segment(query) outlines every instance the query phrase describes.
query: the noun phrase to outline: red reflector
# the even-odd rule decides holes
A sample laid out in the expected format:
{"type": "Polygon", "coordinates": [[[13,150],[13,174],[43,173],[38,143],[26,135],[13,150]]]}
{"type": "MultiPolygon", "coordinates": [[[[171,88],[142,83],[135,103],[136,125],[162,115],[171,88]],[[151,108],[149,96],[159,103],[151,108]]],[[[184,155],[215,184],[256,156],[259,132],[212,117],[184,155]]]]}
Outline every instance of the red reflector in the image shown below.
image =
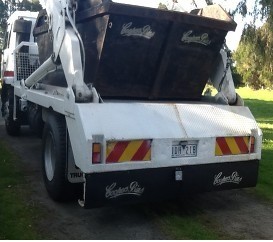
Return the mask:
{"type": "Polygon", "coordinates": [[[255,151],[255,137],[251,136],[250,138],[251,140],[250,153],[254,153],[255,151]]]}
{"type": "Polygon", "coordinates": [[[151,159],[151,148],[152,140],[132,140],[130,141],[111,141],[107,142],[106,153],[106,163],[128,162],[143,161],[150,161],[151,159]]]}
{"type": "Polygon", "coordinates": [[[99,143],[93,143],[92,158],[92,163],[95,164],[100,164],[101,162],[101,144],[99,143]]]}
{"type": "Polygon", "coordinates": [[[251,136],[240,136],[235,137],[217,137],[216,139],[215,154],[216,156],[233,155],[239,155],[243,154],[254,153],[255,151],[255,137],[251,136]]]}
{"type": "Polygon", "coordinates": [[[14,77],[14,72],[12,71],[5,71],[4,73],[4,77],[14,77]]]}

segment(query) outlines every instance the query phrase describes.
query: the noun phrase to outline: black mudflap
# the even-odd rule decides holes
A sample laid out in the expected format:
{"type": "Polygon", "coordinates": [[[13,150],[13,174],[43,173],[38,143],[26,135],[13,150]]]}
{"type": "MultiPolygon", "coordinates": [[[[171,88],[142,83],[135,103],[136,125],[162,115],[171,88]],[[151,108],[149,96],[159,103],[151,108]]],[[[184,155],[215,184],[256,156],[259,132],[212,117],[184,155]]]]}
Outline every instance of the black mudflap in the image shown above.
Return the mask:
{"type": "Polygon", "coordinates": [[[218,164],[212,164],[188,166],[160,168],[154,169],[147,169],[124,171],[90,174],[86,174],[85,195],[84,208],[98,207],[108,205],[134,202],[140,202],[157,201],[169,199],[175,199],[190,193],[235,189],[255,186],[257,182],[259,162],[257,159],[253,161],[224,163],[218,164]]]}

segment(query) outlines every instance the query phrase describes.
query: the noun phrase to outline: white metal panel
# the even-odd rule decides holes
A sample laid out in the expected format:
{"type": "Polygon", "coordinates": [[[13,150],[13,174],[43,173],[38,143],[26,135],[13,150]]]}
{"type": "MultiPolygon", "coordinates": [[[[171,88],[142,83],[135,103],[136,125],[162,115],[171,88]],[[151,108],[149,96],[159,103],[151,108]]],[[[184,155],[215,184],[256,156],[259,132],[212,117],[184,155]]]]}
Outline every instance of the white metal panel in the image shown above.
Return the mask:
{"type": "Polygon", "coordinates": [[[250,135],[252,130],[258,129],[256,122],[248,108],[242,107],[223,105],[179,104],[158,104],[138,103],[120,104],[122,103],[110,104],[81,104],[77,105],[78,114],[82,121],[83,125],[88,137],[92,137],[95,134],[103,134],[107,140],[115,139],[122,140],[131,139],[133,136],[135,139],[142,138],[187,138],[192,139],[198,137],[209,137],[250,135]]]}
{"type": "Polygon", "coordinates": [[[177,105],[179,113],[180,119],[189,137],[204,137],[235,136],[239,136],[250,135],[253,129],[259,129],[255,120],[247,107],[240,106],[216,105],[177,105]]]}
{"type": "Polygon", "coordinates": [[[167,105],[155,104],[155,105],[144,103],[133,103],[125,104],[118,103],[114,104],[103,103],[105,104],[89,104],[77,105],[78,109],[78,115],[80,116],[83,123],[84,130],[87,132],[87,136],[90,137],[95,134],[103,134],[106,140],[121,140],[149,138],[175,138],[186,137],[187,135],[180,122],[178,122],[177,115],[174,105],[167,105]]]}
{"type": "Polygon", "coordinates": [[[62,114],[67,114],[65,108],[65,100],[63,96],[57,92],[53,92],[49,95],[48,91],[43,90],[27,89],[22,89],[20,85],[21,84],[16,83],[18,84],[14,86],[14,91],[15,95],[22,98],[23,99],[28,101],[39,105],[46,108],[51,108],[55,111],[62,114]]]}
{"type": "Polygon", "coordinates": [[[253,117],[248,108],[244,107],[234,107],[222,105],[180,104],[162,104],[140,103],[105,103],[101,104],[75,104],[75,119],[67,118],[67,122],[76,164],[84,173],[95,172],[164,167],[172,166],[204,164],[222,162],[232,162],[246,160],[260,159],[260,145],[257,153],[219,157],[215,157],[215,137],[227,136],[255,135],[258,145],[261,143],[261,133],[253,117]],[[104,147],[107,140],[123,140],[152,139],[152,161],[131,163],[92,165],[91,161],[92,143],[93,139],[98,137],[102,138],[104,147]],[[198,148],[197,157],[171,158],[173,141],[177,141],[190,140],[198,140],[198,148]]]}

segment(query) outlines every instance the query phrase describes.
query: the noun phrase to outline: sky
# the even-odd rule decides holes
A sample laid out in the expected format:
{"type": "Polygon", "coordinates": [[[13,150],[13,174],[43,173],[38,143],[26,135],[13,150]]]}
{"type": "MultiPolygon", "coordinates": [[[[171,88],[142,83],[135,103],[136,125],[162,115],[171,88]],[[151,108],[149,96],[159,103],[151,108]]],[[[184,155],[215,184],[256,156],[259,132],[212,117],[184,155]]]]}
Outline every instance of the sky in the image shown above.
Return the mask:
{"type": "MultiPolygon", "coordinates": [[[[234,19],[237,24],[237,27],[235,32],[229,32],[226,38],[228,47],[232,50],[236,50],[240,41],[241,35],[244,28],[245,24],[249,23],[253,20],[250,16],[246,16],[244,19],[241,15],[237,14],[234,19]]],[[[227,10],[227,11],[235,9],[238,3],[238,0],[231,0],[233,1],[227,0],[214,0],[214,2],[220,4],[223,8],[227,10]]],[[[250,12],[254,9],[254,5],[255,1],[253,0],[247,0],[247,7],[250,12]]],[[[257,20],[256,21],[256,27],[260,27],[263,23],[261,21],[257,20]]]]}
{"type": "MultiPolygon", "coordinates": [[[[237,24],[237,27],[235,32],[230,32],[228,33],[226,38],[228,47],[233,51],[236,50],[240,40],[242,32],[243,29],[245,24],[251,21],[251,17],[247,17],[243,19],[240,15],[236,15],[234,20],[237,24]]],[[[126,3],[128,4],[144,6],[155,8],[157,8],[160,2],[166,4],[168,8],[172,8],[172,0],[117,0],[111,0],[114,2],[126,3]]],[[[214,3],[217,3],[221,5],[226,11],[233,10],[235,9],[239,1],[240,0],[213,0],[214,3]]],[[[192,4],[192,0],[178,0],[177,6],[184,11],[189,11],[196,7],[192,4]]],[[[196,3],[198,7],[202,8],[202,7],[206,6],[205,0],[195,0],[196,3]]],[[[253,5],[255,1],[251,0],[247,0],[247,3],[248,9],[253,9],[253,5]]],[[[40,2],[43,6],[45,0],[40,0],[40,2]]],[[[263,23],[259,22],[255,24],[262,25],[262,24],[263,23]]]]}

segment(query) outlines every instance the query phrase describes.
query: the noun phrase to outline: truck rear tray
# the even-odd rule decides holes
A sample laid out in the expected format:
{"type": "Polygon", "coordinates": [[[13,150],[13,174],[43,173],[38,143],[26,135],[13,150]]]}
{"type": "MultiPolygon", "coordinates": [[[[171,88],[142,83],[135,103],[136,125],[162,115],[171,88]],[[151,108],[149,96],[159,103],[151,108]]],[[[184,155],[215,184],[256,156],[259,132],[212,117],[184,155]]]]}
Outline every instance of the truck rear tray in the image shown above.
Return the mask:
{"type": "MultiPolygon", "coordinates": [[[[224,41],[228,31],[235,30],[236,24],[220,6],[215,5],[188,13],[170,11],[116,3],[109,0],[102,1],[94,0],[79,1],[78,11],[76,15],[77,26],[83,40],[86,54],[85,65],[85,83],[92,83],[102,98],[115,99],[158,100],[199,100],[205,85],[214,70],[215,61],[224,41]]],[[[39,48],[41,53],[45,54],[44,46],[49,46],[43,43],[47,38],[40,38],[39,48]]]]}

